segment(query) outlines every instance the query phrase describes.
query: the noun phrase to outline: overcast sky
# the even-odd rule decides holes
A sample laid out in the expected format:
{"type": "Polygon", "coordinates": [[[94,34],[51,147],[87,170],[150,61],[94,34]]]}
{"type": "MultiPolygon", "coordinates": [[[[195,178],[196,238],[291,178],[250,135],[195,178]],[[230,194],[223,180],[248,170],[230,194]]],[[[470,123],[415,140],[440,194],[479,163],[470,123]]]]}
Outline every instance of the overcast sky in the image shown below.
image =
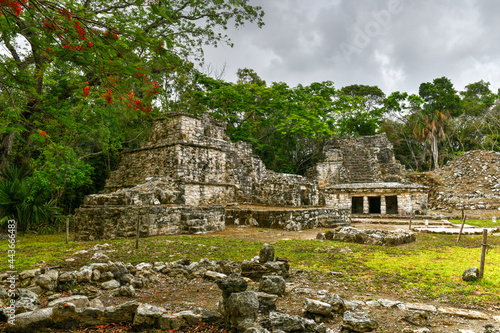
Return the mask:
{"type": "Polygon", "coordinates": [[[225,81],[235,81],[237,68],[252,68],[269,84],[273,82],[285,82],[292,86],[329,80],[334,82],[337,88],[352,84],[375,85],[382,89],[387,95],[394,91],[418,92],[419,84],[444,76],[448,77],[459,92],[467,84],[483,80],[490,82],[494,93],[500,86],[500,1],[495,0],[251,0],[250,4],[262,6],[264,13],[265,26],[260,29],[251,23],[238,30],[231,29],[228,33],[235,45],[205,49],[206,59],[213,69],[219,70],[225,65],[225,81]]]}

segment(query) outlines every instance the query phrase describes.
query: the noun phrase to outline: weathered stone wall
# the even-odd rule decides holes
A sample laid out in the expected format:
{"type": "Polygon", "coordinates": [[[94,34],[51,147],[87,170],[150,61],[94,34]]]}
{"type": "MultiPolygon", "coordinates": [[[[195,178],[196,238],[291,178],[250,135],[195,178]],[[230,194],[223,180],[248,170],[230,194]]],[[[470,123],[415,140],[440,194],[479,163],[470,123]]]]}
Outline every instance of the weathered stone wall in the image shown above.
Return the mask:
{"type": "Polygon", "coordinates": [[[226,208],[226,225],[247,225],[265,228],[272,228],[288,230],[299,230],[316,228],[321,227],[330,228],[348,224],[349,213],[346,209],[328,208],[285,209],[273,208],[260,208],[252,207],[252,209],[241,207],[226,208]]]}
{"type": "Polygon", "coordinates": [[[139,220],[141,237],[176,234],[217,231],[225,229],[225,212],[222,206],[199,207],[158,205],[149,205],[145,206],[111,206],[80,208],[75,217],[75,240],[86,240],[128,238],[136,236],[137,223],[139,220]]]}

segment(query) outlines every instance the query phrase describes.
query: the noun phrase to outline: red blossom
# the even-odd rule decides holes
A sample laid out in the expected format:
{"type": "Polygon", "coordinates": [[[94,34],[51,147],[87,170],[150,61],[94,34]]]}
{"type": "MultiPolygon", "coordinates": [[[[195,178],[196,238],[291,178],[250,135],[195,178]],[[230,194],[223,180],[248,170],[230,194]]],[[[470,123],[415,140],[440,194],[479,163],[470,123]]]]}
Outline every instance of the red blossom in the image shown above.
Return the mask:
{"type": "Polygon", "coordinates": [[[41,130],[39,134],[41,136],[45,138],[46,140],[47,138],[46,133],[47,135],[46,131],[42,130],[41,130]]]}
{"type": "Polygon", "coordinates": [[[73,26],[77,32],[79,41],[80,40],[86,40],[85,34],[86,34],[84,29],[80,26],[80,22],[78,20],[73,26]]]}
{"type": "Polygon", "coordinates": [[[89,86],[86,86],[83,90],[83,94],[85,98],[89,95],[90,91],[89,93],[89,86]]]}
{"type": "Polygon", "coordinates": [[[58,11],[60,14],[66,17],[68,21],[71,21],[72,19],[72,14],[66,9],[62,9],[58,11]]]}
{"type": "Polygon", "coordinates": [[[103,95],[103,99],[104,98],[106,99],[108,104],[111,104],[112,102],[112,93],[111,89],[108,88],[108,92],[103,95]]]}

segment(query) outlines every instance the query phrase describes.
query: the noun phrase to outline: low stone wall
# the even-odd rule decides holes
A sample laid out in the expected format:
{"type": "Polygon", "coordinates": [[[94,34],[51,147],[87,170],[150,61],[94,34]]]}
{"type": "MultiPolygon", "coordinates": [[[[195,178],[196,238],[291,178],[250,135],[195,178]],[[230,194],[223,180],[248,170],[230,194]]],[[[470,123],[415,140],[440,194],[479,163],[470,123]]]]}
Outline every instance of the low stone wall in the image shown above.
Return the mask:
{"type": "Polygon", "coordinates": [[[300,209],[268,208],[263,208],[259,209],[254,207],[251,208],[237,207],[226,208],[226,225],[248,225],[266,228],[281,229],[292,231],[317,228],[320,227],[330,228],[342,225],[347,225],[347,221],[349,216],[349,211],[345,209],[327,208],[304,208],[300,209]]]}
{"type": "Polygon", "coordinates": [[[75,217],[75,237],[77,241],[83,241],[101,239],[110,239],[135,237],[138,219],[140,223],[140,236],[143,237],[176,234],[219,231],[225,229],[225,212],[222,206],[199,207],[162,205],[152,205],[148,206],[107,206],[84,208],[78,208],[75,217]]]}

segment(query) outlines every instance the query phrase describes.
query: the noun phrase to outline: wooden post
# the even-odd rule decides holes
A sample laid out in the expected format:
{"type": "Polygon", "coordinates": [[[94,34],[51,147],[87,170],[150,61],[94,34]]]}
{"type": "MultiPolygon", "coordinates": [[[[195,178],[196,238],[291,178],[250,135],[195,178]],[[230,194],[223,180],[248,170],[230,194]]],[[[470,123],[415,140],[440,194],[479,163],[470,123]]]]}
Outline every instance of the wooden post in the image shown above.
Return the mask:
{"type": "Polygon", "coordinates": [[[413,211],[410,212],[409,228],[410,232],[412,229],[412,221],[413,211]]]}
{"type": "Polygon", "coordinates": [[[139,247],[140,230],[140,218],[138,218],[137,221],[136,239],[136,241],[135,248],[138,249],[139,247]]]}
{"type": "Polygon", "coordinates": [[[461,235],[463,231],[464,226],[466,218],[466,215],[463,209],[462,210],[462,222],[458,237],[457,238],[456,242],[459,242],[460,241],[461,235]]]}
{"type": "Polygon", "coordinates": [[[483,229],[483,234],[481,248],[481,257],[479,270],[479,274],[478,278],[481,279],[483,278],[484,268],[485,262],[485,258],[487,246],[487,229],[483,229]]]}
{"type": "Polygon", "coordinates": [[[70,243],[69,242],[69,216],[66,221],[66,244],[70,243]]]}

